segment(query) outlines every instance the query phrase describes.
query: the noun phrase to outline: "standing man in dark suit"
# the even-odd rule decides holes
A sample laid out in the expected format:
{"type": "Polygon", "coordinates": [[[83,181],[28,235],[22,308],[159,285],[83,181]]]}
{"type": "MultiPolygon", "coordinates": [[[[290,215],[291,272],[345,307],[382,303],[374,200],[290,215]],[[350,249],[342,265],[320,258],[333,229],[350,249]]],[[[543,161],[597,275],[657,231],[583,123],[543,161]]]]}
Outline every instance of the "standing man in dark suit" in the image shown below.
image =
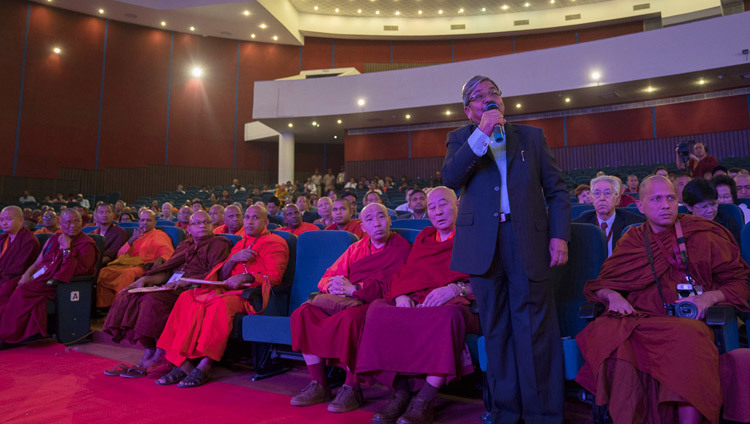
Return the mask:
{"type": "Polygon", "coordinates": [[[506,124],[501,91],[489,77],[475,76],[464,85],[462,94],[465,113],[473,124],[448,133],[446,158],[442,170],[443,183],[453,189],[461,189],[451,269],[471,275],[471,284],[477,299],[488,359],[487,374],[491,399],[491,418],[493,423],[517,423],[521,418],[527,423],[563,423],[563,356],[553,296],[549,284],[552,267],[567,263],[567,242],[570,237],[570,199],[556,161],[547,145],[541,129],[522,125],[506,124]],[[545,212],[545,199],[550,212],[545,212]]]}
{"type": "Polygon", "coordinates": [[[591,193],[594,200],[594,204],[595,210],[585,212],[572,221],[578,223],[589,223],[601,228],[607,239],[607,257],[611,256],[624,228],[632,224],[645,222],[645,217],[641,215],[625,211],[623,208],[616,208],[620,201],[620,179],[607,175],[602,175],[591,180],[591,193]]]}

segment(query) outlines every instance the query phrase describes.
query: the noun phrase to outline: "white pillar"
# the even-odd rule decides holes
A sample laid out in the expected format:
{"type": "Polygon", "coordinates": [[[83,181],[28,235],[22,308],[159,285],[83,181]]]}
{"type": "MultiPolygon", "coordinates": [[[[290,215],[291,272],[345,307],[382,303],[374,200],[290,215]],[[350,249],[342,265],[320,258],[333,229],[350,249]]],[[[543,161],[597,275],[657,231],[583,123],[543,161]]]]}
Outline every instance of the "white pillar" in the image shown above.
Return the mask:
{"type": "Polygon", "coordinates": [[[293,133],[281,133],[279,136],[278,172],[278,183],[286,183],[286,181],[290,181],[294,184],[294,157],[295,141],[293,133]]]}

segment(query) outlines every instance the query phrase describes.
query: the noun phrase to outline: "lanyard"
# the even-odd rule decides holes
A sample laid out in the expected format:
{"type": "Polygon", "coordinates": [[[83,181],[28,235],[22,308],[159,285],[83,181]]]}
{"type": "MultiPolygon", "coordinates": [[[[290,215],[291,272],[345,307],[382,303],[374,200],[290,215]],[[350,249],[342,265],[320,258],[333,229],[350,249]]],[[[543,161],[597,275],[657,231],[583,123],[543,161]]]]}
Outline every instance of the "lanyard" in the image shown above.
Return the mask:
{"type": "MultiPolygon", "coordinates": [[[[666,311],[668,310],[668,305],[665,299],[659,279],[655,269],[654,258],[651,247],[649,234],[651,230],[650,226],[645,229],[645,245],[649,262],[655,281],[660,298],[666,311]]],[[[686,279],[690,284],[690,288],[695,293],[693,289],[693,280],[689,273],[688,258],[685,242],[685,240],[679,220],[675,222],[675,227],[678,245],[683,262],[686,279]]],[[[660,245],[665,254],[669,254],[657,236],[656,242],[660,245]]]]}

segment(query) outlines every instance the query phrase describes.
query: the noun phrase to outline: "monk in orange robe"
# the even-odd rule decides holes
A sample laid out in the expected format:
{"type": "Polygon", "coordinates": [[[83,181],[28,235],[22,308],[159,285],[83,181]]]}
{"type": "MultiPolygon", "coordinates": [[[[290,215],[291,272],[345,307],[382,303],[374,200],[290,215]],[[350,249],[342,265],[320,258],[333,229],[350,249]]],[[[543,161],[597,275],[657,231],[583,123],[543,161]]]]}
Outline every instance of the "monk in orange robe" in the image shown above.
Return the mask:
{"type": "MultiPolygon", "coordinates": [[[[300,393],[292,398],[291,404],[295,406],[307,406],[331,400],[331,390],[325,378],[324,359],[330,364],[343,367],[347,370],[346,382],[327,409],[332,412],[348,412],[359,408],[364,400],[355,373],[357,349],[364,324],[366,313],[371,303],[382,296],[392,275],[399,269],[408,256],[410,245],[402,236],[390,232],[390,219],[383,204],[370,204],[362,210],[362,226],[367,236],[350,246],[324,274],[318,285],[320,292],[358,300],[361,304],[352,306],[334,313],[308,303],[303,304],[291,315],[292,348],[302,352],[312,380],[300,393]]],[[[342,202],[335,203],[349,210],[348,201],[342,202]]]]}
{"type": "Polygon", "coordinates": [[[454,190],[441,186],[431,190],[427,197],[427,213],[433,225],[421,231],[413,245],[406,263],[393,277],[384,299],[374,301],[367,313],[361,342],[357,351],[357,374],[374,377],[382,383],[395,389],[390,402],[380,411],[373,416],[372,423],[419,422],[433,422],[433,399],[442,385],[475,371],[465,343],[467,333],[479,334],[479,316],[470,311],[468,296],[472,295],[469,276],[449,269],[457,211],[457,200],[454,190]],[[426,376],[426,381],[417,395],[412,398],[407,376],[426,376]]]}
{"type": "Polygon", "coordinates": [[[193,212],[192,208],[187,206],[182,206],[179,210],[175,226],[186,230],[189,224],[189,219],[193,212]]]}
{"type": "Polygon", "coordinates": [[[23,225],[24,219],[22,209],[16,206],[7,206],[0,213],[0,228],[3,232],[0,236],[0,316],[1,316],[10,297],[15,290],[18,282],[23,274],[36,259],[40,251],[40,244],[36,237],[23,225]]]}
{"type": "Polygon", "coordinates": [[[158,266],[164,263],[174,252],[171,238],[164,232],[155,228],[156,220],[154,211],[143,208],[139,214],[139,226],[134,232],[130,240],[120,248],[116,259],[100,270],[97,286],[97,307],[103,308],[111,306],[118,292],[145,274],[145,265],[158,266]]]}
{"type": "Polygon", "coordinates": [[[52,234],[62,232],[58,225],[58,219],[57,214],[52,210],[50,210],[45,212],[42,216],[41,220],[43,227],[35,231],[34,230],[34,234],[52,234]]]}
{"type": "Polygon", "coordinates": [[[302,221],[302,215],[299,208],[296,204],[289,204],[284,207],[283,216],[286,225],[277,229],[279,230],[289,232],[297,236],[308,231],[320,231],[319,227],[313,224],[302,221]]]}
{"type": "Polygon", "coordinates": [[[209,273],[205,280],[223,281],[223,286],[207,285],[182,293],[176,302],[157,344],[158,348],[165,351],[165,358],[175,366],[168,374],[157,380],[157,384],[164,385],[179,383],[179,387],[197,387],[209,380],[213,361],[221,360],[233,325],[233,318],[236,313],[256,313],[249,301],[240,297],[244,288],[262,286],[265,293],[272,286],[280,284],[289,259],[288,245],[283,239],[267,230],[268,219],[266,209],[255,205],[247,209],[244,218],[245,236],[233,248],[228,259],[209,273]]]}
{"type": "Polygon", "coordinates": [[[179,244],[171,258],[163,265],[152,268],[142,277],[120,292],[107,316],[103,331],[113,336],[113,341],[118,342],[125,338],[132,343],[140,343],[144,348],[144,353],[139,363],[132,366],[121,364],[111,370],[105,371],[106,375],[121,375],[126,377],[135,378],[146,376],[149,368],[163,359],[164,351],[156,348],[156,341],[164,328],[170,313],[180,294],[186,290],[192,283],[180,281],[180,278],[204,279],[215,266],[221,263],[228,257],[232,244],[227,238],[214,235],[211,221],[207,213],[199,210],[191,216],[188,231],[190,237],[179,244]],[[129,289],[163,286],[172,290],[137,293],[128,293],[129,289]]]}
{"type": "Polygon", "coordinates": [[[576,338],[585,361],[575,380],[595,395],[597,404],[609,406],[610,415],[615,423],[696,423],[703,421],[718,423],[722,399],[719,377],[719,358],[712,331],[702,320],[707,308],[718,303],[728,303],[743,311],[748,311],[748,278],[750,268],[741,258],[739,249],[731,233],[719,224],[706,219],[677,213],[678,201],[674,186],[662,175],[645,178],[640,188],[638,208],[647,218],[647,224],[629,230],[619,241],[613,255],[606,260],[597,279],[587,282],[584,290],[588,300],[606,303],[608,311],[586,327],[576,338]],[[697,309],[696,319],[680,318],[666,314],[666,305],[690,301],[697,309]],[[698,292],[682,298],[678,295],[677,284],[686,283],[690,275],[698,292]],[[688,261],[681,254],[678,239],[681,230],[688,261]],[[652,252],[653,262],[648,259],[647,244],[652,252]]]}
{"type": "Polygon", "coordinates": [[[128,232],[114,222],[115,213],[113,207],[109,204],[101,203],[96,206],[94,213],[94,222],[97,227],[92,233],[102,235],[105,240],[105,248],[101,255],[101,260],[102,266],[106,266],[117,257],[117,253],[120,249],[128,240],[128,232]]]}
{"type": "Polygon", "coordinates": [[[244,235],[243,226],[243,213],[241,207],[234,205],[230,205],[224,210],[223,219],[224,223],[214,228],[213,233],[216,234],[231,234],[244,235]]]}
{"type": "Polygon", "coordinates": [[[99,252],[93,239],[82,233],[82,220],[79,213],[72,207],[61,212],[59,223],[63,233],[53,234],[34,263],[29,267],[18,282],[17,287],[11,296],[0,319],[0,341],[7,345],[17,343],[37,334],[47,335],[47,301],[55,299],[55,287],[47,284],[50,279],[66,282],[75,276],[95,274],[99,252]]]}
{"type": "Polygon", "coordinates": [[[332,214],[334,222],[335,223],[325,228],[325,230],[341,230],[350,232],[356,235],[361,239],[365,236],[365,234],[361,227],[362,222],[358,219],[352,219],[352,207],[349,200],[343,198],[341,199],[336,199],[333,204],[332,214]]]}

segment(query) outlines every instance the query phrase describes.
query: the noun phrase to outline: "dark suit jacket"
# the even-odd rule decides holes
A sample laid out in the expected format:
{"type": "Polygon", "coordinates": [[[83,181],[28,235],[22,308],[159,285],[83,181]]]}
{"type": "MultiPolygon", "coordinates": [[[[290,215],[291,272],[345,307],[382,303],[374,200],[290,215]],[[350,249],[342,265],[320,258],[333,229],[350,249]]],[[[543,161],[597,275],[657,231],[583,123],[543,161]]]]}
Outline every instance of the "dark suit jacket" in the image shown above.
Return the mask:
{"type": "MultiPolygon", "coordinates": [[[[622,232],[625,227],[632,224],[645,222],[646,220],[645,216],[627,211],[621,208],[615,208],[615,219],[613,223],[612,234],[612,242],[613,252],[622,232]]],[[[576,223],[589,223],[599,227],[598,219],[597,219],[595,211],[587,211],[572,221],[576,223]]]]}
{"type": "MultiPolygon", "coordinates": [[[[570,199],[558,165],[547,144],[541,129],[523,125],[506,124],[506,160],[511,223],[525,271],[530,280],[539,281],[550,278],[550,269],[549,238],[570,239],[570,199]],[[545,209],[545,198],[549,208],[549,215],[545,209]]],[[[487,272],[494,257],[499,224],[501,176],[490,149],[483,157],[476,156],[466,141],[475,129],[476,125],[469,125],[450,132],[447,138],[447,153],[442,169],[443,184],[455,190],[461,189],[451,269],[479,276],[487,272]]]]}

